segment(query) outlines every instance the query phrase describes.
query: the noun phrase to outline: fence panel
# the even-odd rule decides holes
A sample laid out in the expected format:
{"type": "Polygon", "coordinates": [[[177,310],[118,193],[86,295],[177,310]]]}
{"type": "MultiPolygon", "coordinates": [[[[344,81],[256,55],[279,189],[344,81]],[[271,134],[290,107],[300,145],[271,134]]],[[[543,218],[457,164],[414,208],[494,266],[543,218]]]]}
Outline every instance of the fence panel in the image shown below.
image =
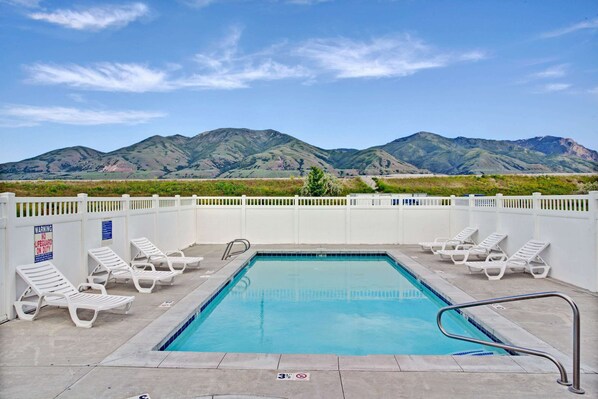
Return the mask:
{"type": "Polygon", "coordinates": [[[478,241],[495,231],[509,234],[502,246],[510,255],[532,237],[551,243],[543,258],[552,266],[552,277],[598,292],[598,191],[587,195],[561,196],[533,196],[457,197],[407,197],[399,195],[367,195],[340,197],[151,197],[88,198],[84,193],[78,197],[38,198],[17,198],[8,192],[0,196],[0,292],[0,319],[6,314],[13,317],[12,303],[24,287],[15,278],[15,265],[34,262],[34,226],[53,225],[53,261],[73,283],[82,283],[88,270],[86,249],[108,244],[127,261],[130,255],[129,239],[145,236],[164,249],[180,249],[196,243],[225,243],[236,238],[247,238],[258,244],[414,244],[440,236],[451,237],[467,225],[477,226],[479,230],[476,237],[478,241]],[[112,233],[111,243],[102,239],[102,223],[111,221],[112,233]]]}

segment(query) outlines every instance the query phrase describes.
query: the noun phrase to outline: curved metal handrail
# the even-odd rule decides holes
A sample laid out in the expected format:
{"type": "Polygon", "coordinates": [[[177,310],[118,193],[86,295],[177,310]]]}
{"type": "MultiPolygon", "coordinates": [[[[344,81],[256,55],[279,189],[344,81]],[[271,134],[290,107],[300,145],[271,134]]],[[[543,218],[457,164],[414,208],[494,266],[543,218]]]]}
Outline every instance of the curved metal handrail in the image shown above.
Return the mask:
{"type": "Polygon", "coordinates": [[[454,305],[441,308],[437,314],[437,323],[440,330],[447,337],[480,344],[528,354],[546,358],[556,365],[560,373],[560,379],[556,381],[562,385],[569,385],[569,391],[579,394],[584,394],[585,392],[580,386],[580,316],[578,307],[570,297],[564,294],[557,292],[544,292],[540,293],[525,294],[477,301],[454,305]],[[527,348],[486,341],[464,336],[453,334],[446,331],[442,324],[442,315],[447,311],[458,309],[468,308],[492,304],[542,298],[548,297],[558,297],[563,299],[568,302],[573,311],[573,383],[568,382],[567,374],[563,365],[552,355],[548,353],[527,348]]]}
{"type": "Polygon", "coordinates": [[[229,258],[231,256],[238,255],[243,253],[250,249],[251,245],[249,241],[246,239],[236,239],[234,240],[233,240],[228,243],[226,248],[221,259],[221,260],[225,260],[229,258]],[[244,249],[239,251],[231,252],[232,248],[235,243],[241,243],[244,245],[244,249]]]}

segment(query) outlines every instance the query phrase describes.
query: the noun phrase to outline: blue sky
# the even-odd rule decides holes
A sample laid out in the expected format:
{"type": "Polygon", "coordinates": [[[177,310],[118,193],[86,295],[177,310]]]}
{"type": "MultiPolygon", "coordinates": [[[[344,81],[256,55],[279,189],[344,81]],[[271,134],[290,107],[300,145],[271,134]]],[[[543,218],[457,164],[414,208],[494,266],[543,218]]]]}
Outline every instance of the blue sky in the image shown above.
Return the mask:
{"type": "Polygon", "coordinates": [[[273,128],[324,148],[362,148],[385,143],[424,129],[450,137],[462,136],[495,139],[515,139],[546,135],[570,137],[588,147],[598,150],[598,4],[595,0],[557,1],[276,0],[189,0],[116,2],[20,0],[0,0],[0,162],[16,161],[59,148],[82,144],[106,152],[134,143],[155,134],[192,136],[219,127],[273,128]]]}

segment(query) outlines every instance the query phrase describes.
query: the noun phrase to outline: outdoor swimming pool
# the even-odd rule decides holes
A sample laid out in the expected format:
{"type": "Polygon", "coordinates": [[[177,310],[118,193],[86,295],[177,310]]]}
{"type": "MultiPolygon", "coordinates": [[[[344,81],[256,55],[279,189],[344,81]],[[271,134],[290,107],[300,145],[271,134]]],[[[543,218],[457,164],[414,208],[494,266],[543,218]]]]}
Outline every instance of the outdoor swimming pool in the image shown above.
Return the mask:
{"type": "MultiPolygon", "coordinates": [[[[186,327],[178,332],[162,349],[170,351],[262,353],[359,355],[380,354],[444,355],[472,351],[482,354],[505,354],[498,349],[450,339],[442,335],[436,325],[436,314],[439,308],[446,305],[437,295],[417,281],[409,272],[386,255],[299,255],[257,255],[186,327]]],[[[451,332],[490,340],[483,332],[456,313],[445,316],[444,323],[451,332]]]]}

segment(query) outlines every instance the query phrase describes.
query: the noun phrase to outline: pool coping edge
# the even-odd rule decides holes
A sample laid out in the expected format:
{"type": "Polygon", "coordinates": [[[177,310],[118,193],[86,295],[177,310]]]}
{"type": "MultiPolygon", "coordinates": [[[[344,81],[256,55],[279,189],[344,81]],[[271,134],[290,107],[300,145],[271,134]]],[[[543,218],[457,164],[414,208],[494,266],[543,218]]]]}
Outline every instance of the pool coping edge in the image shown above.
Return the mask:
{"type": "MultiPolygon", "coordinates": [[[[377,355],[361,356],[264,354],[256,353],[169,352],[157,350],[219,291],[225,287],[247,264],[254,256],[264,253],[330,253],[357,254],[362,253],[386,255],[403,266],[419,281],[424,283],[430,289],[453,304],[474,301],[475,299],[440,276],[397,249],[362,250],[346,249],[341,250],[323,249],[292,249],[288,250],[261,248],[240,255],[209,276],[209,278],[100,362],[101,366],[125,367],[202,368],[280,370],[293,370],[288,368],[279,368],[284,359],[305,356],[308,361],[296,363],[301,370],[319,370],[317,364],[311,363],[308,358],[335,357],[337,368],[332,368],[333,361],[328,361],[325,370],[394,371],[427,371],[543,373],[557,373],[555,366],[540,358],[529,356],[511,356],[507,355],[475,357],[471,356],[427,355],[377,355]],[[175,355],[178,359],[175,365],[166,361],[172,353],[185,353],[185,355],[175,355]],[[239,359],[236,363],[230,359],[239,359]],[[371,360],[363,362],[364,358],[371,360]]],[[[545,351],[553,355],[563,363],[567,369],[571,368],[571,358],[493,310],[486,307],[463,310],[465,314],[501,341],[545,351]]],[[[597,373],[588,366],[582,365],[582,373],[597,373]]]]}

